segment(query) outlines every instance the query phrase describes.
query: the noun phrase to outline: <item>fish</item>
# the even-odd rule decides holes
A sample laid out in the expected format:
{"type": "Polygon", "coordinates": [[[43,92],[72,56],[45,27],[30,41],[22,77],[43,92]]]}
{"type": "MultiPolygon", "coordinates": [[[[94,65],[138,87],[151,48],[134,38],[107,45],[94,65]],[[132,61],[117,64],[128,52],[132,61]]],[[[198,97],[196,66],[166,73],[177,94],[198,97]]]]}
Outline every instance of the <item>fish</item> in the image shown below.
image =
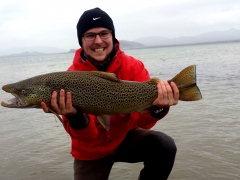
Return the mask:
{"type": "MultiPolygon", "coordinates": [[[[133,112],[147,112],[155,108],[152,104],[158,95],[157,85],[160,81],[160,79],[155,77],[145,82],[127,81],[121,80],[113,73],[97,71],[60,71],[36,76],[14,83],[2,86],[2,90],[13,95],[15,97],[7,101],[2,101],[1,106],[9,108],[41,108],[41,102],[45,102],[51,112],[55,114],[63,124],[62,118],[52,110],[50,105],[51,95],[54,90],[58,92],[63,89],[67,92],[71,92],[72,96],[72,105],[78,110],[84,113],[96,115],[99,121],[103,126],[104,128],[108,130],[110,126],[110,116],[120,114],[129,114],[133,112]]],[[[196,78],[196,65],[190,65],[184,69],[168,82],[175,82],[179,90],[179,100],[186,101],[194,101],[202,99],[202,96],[200,90],[197,85],[196,78]]]]}

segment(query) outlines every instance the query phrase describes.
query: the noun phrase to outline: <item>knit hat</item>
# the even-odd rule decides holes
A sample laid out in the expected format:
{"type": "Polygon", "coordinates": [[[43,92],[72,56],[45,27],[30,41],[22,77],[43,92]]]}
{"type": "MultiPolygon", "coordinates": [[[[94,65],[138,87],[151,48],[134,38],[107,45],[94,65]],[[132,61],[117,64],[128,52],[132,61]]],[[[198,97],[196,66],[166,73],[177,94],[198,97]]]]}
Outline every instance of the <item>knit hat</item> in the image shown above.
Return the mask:
{"type": "Polygon", "coordinates": [[[112,32],[113,42],[117,42],[116,38],[115,37],[115,30],[113,22],[110,16],[105,12],[99,8],[97,7],[98,8],[91,9],[84,12],[81,16],[77,24],[77,30],[78,40],[81,47],[82,45],[82,37],[85,32],[91,28],[102,27],[112,30],[112,32]]]}

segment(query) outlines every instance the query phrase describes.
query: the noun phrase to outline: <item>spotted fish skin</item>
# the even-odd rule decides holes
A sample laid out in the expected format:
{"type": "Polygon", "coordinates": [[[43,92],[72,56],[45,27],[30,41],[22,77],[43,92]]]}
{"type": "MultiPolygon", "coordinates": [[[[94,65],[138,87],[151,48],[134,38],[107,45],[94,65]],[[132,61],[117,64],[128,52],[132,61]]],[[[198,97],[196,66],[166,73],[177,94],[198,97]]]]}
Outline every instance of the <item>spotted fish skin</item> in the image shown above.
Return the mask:
{"type": "MultiPolygon", "coordinates": [[[[158,78],[153,78],[145,82],[135,82],[119,80],[114,74],[105,72],[93,71],[67,71],[62,72],[56,72],[37,76],[11,84],[5,85],[1,88],[6,92],[11,93],[16,97],[7,102],[2,101],[1,105],[5,107],[14,108],[40,107],[41,102],[45,102],[50,107],[50,98],[53,91],[59,92],[61,88],[72,93],[72,98],[73,106],[83,112],[98,115],[126,114],[137,111],[142,112],[152,107],[152,103],[157,97],[158,93],[157,88],[158,78]]],[[[175,82],[179,88],[180,94],[180,100],[189,101],[198,100],[202,98],[200,91],[196,84],[196,66],[193,65],[186,68],[171,80],[175,82]]]]}
{"type": "Polygon", "coordinates": [[[98,72],[68,71],[70,72],[58,72],[41,75],[31,78],[15,83],[3,86],[3,90],[12,93],[22,100],[23,98],[25,103],[19,103],[19,108],[24,107],[39,107],[41,102],[45,102],[49,107],[50,103],[50,98],[53,91],[59,92],[61,88],[72,93],[72,98],[73,106],[85,113],[98,114],[126,114],[131,112],[149,107],[157,96],[157,89],[156,85],[159,79],[152,79],[149,81],[141,83],[137,82],[121,81],[115,75],[110,73],[98,72]]]}

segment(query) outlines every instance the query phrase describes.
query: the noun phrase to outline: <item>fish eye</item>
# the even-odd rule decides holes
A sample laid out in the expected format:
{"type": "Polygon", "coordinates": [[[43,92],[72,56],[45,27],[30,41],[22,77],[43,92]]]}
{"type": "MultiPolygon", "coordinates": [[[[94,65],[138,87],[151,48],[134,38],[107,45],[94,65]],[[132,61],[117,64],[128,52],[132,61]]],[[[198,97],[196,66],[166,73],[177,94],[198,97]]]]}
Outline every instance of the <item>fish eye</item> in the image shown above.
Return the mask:
{"type": "Polygon", "coordinates": [[[22,90],[22,94],[23,94],[27,91],[24,90],[22,90]]]}

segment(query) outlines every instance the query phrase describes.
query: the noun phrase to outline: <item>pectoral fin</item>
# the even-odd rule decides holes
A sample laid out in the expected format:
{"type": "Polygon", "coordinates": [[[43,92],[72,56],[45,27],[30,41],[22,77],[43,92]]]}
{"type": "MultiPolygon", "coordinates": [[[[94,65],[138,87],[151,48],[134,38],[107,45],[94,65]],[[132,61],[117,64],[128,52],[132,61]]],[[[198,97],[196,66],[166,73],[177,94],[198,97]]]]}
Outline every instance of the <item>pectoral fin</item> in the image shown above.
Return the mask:
{"type": "Polygon", "coordinates": [[[103,127],[108,131],[109,131],[110,127],[110,115],[99,115],[101,116],[97,116],[97,118],[103,127]]]}

